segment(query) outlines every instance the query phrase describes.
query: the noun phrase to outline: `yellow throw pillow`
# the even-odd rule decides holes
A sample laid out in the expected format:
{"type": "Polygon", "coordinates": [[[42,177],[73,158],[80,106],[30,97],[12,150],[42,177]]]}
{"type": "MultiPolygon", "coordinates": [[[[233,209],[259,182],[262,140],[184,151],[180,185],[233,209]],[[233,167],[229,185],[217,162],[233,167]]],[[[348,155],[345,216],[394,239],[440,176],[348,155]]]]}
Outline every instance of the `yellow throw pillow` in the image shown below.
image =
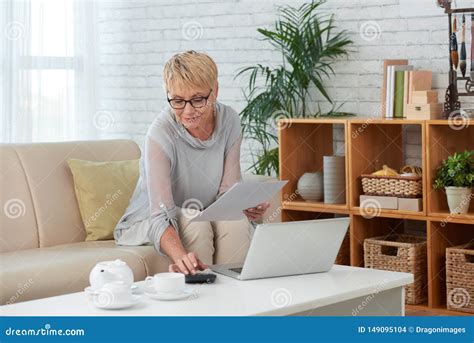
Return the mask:
{"type": "Polygon", "coordinates": [[[139,176],[139,160],[98,162],[73,159],[66,160],[73,175],[75,192],[82,218],[87,234],[86,241],[105,240],[113,239],[113,230],[126,209],[133,193],[139,176]]]}

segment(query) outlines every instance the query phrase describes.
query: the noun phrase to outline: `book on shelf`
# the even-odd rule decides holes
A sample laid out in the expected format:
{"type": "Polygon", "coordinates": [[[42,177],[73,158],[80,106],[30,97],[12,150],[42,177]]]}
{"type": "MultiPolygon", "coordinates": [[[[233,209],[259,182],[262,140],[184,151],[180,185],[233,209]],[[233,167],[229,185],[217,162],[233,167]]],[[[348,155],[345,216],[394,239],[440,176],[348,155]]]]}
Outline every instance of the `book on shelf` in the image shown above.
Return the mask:
{"type": "Polygon", "coordinates": [[[406,112],[407,106],[409,102],[408,101],[408,94],[409,78],[409,74],[410,73],[406,72],[404,74],[404,81],[403,79],[404,84],[403,101],[403,114],[407,113],[406,112]]]}
{"type": "Polygon", "coordinates": [[[382,88],[382,116],[389,118],[402,118],[406,116],[408,105],[412,103],[413,93],[415,92],[431,90],[432,84],[432,72],[425,70],[414,70],[413,66],[408,64],[408,60],[384,60],[384,72],[382,88]]]}
{"type": "Polygon", "coordinates": [[[404,77],[405,71],[403,70],[396,70],[395,73],[395,81],[394,102],[394,107],[393,116],[398,118],[403,116],[404,84],[404,77]]]}
{"type": "Polygon", "coordinates": [[[414,67],[410,65],[389,65],[388,68],[387,83],[386,87],[387,91],[387,102],[385,116],[389,118],[395,117],[399,118],[403,117],[404,113],[405,105],[404,101],[407,98],[405,94],[406,90],[405,83],[406,78],[408,83],[408,76],[404,75],[414,67]]]}
{"type": "Polygon", "coordinates": [[[408,72],[412,70],[413,66],[408,65],[406,66],[394,66],[395,74],[395,86],[396,84],[394,95],[394,100],[395,104],[394,106],[393,117],[401,118],[404,117],[405,110],[406,106],[405,100],[409,97],[406,96],[408,84],[408,72]],[[407,81],[407,87],[405,87],[405,78],[407,81]]]}
{"type": "Polygon", "coordinates": [[[389,66],[400,65],[408,65],[408,60],[404,59],[393,59],[389,60],[384,60],[383,71],[384,69],[382,87],[381,97],[382,107],[381,111],[383,116],[387,116],[386,115],[388,104],[388,95],[389,93],[387,88],[388,88],[387,80],[388,76],[388,68],[389,66]]]}

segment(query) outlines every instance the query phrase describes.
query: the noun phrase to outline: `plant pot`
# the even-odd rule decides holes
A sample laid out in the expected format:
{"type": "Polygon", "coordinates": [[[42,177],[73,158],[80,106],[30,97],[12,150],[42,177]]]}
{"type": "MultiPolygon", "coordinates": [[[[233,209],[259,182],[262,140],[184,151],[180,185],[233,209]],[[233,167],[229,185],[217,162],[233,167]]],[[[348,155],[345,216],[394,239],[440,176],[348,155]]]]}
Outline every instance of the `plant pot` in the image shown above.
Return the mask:
{"type": "Polygon", "coordinates": [[[298,181],[297,188],[299,195],[305,200],[314,200],[319,201],[323,199],[323,176],[322,172],[316,172],[312,173],[308,172],[303,174],[298,181]]]}
{"type": "Polygon", "coordinates": [[[472,196],[471,191],[473,189],[466,187],[455,187],[449,186],[451,187],[445,187],[449,209],[451,214],[465,214],[468,212],[470,204],[470,200],[472,196]]]}

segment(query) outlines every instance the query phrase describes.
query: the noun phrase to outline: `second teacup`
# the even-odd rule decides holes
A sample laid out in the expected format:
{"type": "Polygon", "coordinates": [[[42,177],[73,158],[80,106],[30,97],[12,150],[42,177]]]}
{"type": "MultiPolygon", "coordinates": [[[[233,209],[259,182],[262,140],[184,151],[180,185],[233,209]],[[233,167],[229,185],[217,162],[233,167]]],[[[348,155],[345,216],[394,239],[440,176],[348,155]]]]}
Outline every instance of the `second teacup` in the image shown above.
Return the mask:
{"type": "Polygon", "coordinates": [[[145,283],[148,287],[152,287],[153,290],[157,292],[167,293],[180,294],[184,292],[185,286],[185,279],[184,274],[178,273],[173,273],[168,272],[164,273],[158,273],[153,276],[149,276],[145,278],[145,283]]]}

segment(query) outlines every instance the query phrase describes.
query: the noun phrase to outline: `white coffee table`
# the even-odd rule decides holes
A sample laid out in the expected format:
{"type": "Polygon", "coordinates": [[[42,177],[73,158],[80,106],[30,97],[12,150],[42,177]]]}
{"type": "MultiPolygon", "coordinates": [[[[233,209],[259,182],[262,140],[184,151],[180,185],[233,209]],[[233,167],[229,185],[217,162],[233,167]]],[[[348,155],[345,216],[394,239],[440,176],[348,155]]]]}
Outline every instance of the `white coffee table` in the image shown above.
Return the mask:
{"type": "MultiPolygon", "coordinates": [[[[4,316],[242,316],[267,315],[404,315],[404,286],[413,282],[413,274],[335,265],[329,272],[249,281],[239,281],[219,274],[215,284],[192,285],[199,296],[179,301],[160,301],[149,299],[144,294],[141,303],[129,309],[117,310],[107,310],[95,308],[87,299],[87,293],[81,292],[24,302],[0,307],[0,314],[4,316]]],[[[143,281],[136,283],[140,288],[144,286],[143,281]]]]}

